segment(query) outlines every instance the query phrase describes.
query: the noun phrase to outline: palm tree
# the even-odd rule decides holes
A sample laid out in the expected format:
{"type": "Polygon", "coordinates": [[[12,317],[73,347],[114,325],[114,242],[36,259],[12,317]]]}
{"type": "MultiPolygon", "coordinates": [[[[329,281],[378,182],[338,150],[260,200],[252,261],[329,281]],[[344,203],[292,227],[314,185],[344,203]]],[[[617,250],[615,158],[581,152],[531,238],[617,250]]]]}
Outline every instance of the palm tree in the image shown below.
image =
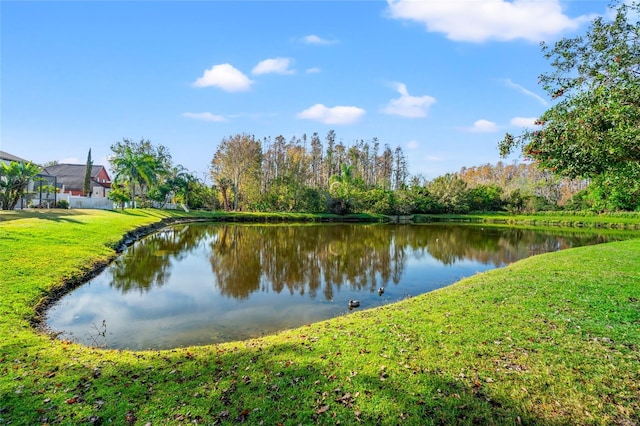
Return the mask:
{"type": "Polygon", "coordinates": [[[112,158],[111,161],[115,173],[114,180],[114,184],[122,184],[129,185],[131,194],[130,198],[135,209],[135,205],[136,183],[140,186],[141,192],[144,192],[144,187],[156,182],[158,177],[158,163],[152,155],[144,153],[136,153],[130,147],[126,147],[120,155],[112,158]]]}
{"type": "Polygon", "coordinates": [[[336,192],[338,196],[349,202],[350,190],[354,183],[353,170],[353,165],[348,165],[344,163],[341,166],[341,175],[333,175],[330,179],[330,189],[336,192]]]}
{"type": "Polygon", "coordinates": [[[188,195],[191,184],[198,179],[192,174],[182,165],[178,165],[168,170],[165,182],[167,191],[167,195],[171,195],[179,200],[181,200],[184,205],[188,206],[188,195]]]}
{"type": "Polygon", "coordinates": [[[22,196],[23,196],[28,186],[30,180],[38,174],[41,170],[39,166],[30,162],[12,162],[8,164],[0,161],[0,201],[3,210],[13,210],[22,196]]]}

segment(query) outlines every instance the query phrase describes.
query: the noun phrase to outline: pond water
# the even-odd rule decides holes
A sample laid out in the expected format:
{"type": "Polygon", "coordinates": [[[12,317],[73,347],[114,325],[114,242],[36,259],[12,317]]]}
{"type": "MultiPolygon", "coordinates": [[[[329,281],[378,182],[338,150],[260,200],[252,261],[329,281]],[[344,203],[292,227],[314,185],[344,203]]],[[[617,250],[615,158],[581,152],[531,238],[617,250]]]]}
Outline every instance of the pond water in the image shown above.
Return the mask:
{"type": "Polygon", "coordinates": [[[129,349],[162,349],[239,340],[260,336],[345,314],[350,311],[349,300],[359,300],[359,309],[371,308],[437,289],[479,272],[503,266],[531,255],[584,245],[605,242],[608,238],[601,235],[560,230],[555,233],[473,225],[439,224],[407,225],[367,224],[295,225],[258,225],[194,223],[166,228],[133,244],[97,277],[65,296],[47,312],[47,326],[62,338],[97,347],[129,349]]]}

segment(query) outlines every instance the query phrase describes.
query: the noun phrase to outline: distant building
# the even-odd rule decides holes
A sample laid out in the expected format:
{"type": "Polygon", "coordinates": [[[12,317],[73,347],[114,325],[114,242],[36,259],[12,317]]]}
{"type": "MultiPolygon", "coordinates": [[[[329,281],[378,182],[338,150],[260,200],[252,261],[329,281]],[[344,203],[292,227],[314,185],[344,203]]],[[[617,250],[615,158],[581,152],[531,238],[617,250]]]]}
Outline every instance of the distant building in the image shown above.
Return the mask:
{"type": "Polygon", "coordinates": [[[4,163],[8,164],[12,162],[23,162],[27,164],[28,160],[21,158],[3,151],[0,151],[0,161],[4,162],[4,163]]]}
{"type": "MultiPolygon", "coordinates": [[[[86,167],[84,164],[58,164],[49,166],[44,169],[45,173],[56,177],[58,186],[63,194],[69,194],[73,196],[80,196],[85,195],[83,191],[86,167]]],[[[111,188],[111,180],[105,167],[100,165],[93,165],[91,171],[91,197],[98,198],[106,198],[111,188]]]]}

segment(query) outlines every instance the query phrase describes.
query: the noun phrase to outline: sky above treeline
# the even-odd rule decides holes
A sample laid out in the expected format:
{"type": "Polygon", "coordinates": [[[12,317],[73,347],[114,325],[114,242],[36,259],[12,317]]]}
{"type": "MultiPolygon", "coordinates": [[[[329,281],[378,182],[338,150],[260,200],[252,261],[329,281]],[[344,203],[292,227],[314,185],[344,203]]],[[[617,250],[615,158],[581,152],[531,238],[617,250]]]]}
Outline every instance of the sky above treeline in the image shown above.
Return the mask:
{"type": "Polygon", "coordinates": [[[211,160],[221,139],[243,132],[259,139],[283,136],[288,140],[317,132],[323,141],[329,130],[335,130],[337,140],[348,146],[377,138],[382,146],[401,147],[407,156],[410,174],[432,179],[447,172],[499,161],[498,142],[507,131],[517,135],[553,104],[538,82],[539,75],[551,69],[539,45],[585,33],[594,17],[607,14],[608,1],[500,0],[281,1],[4,1],[0,2],[1,32],[1,129],[0,150],[41,164],[51,161],[84,164],[91,148],[94,163],[107,166],[112,144],[126,138],[136,141],[145,139],[168,148],[174,160],[202,178],[207,176],[211,160]]]}

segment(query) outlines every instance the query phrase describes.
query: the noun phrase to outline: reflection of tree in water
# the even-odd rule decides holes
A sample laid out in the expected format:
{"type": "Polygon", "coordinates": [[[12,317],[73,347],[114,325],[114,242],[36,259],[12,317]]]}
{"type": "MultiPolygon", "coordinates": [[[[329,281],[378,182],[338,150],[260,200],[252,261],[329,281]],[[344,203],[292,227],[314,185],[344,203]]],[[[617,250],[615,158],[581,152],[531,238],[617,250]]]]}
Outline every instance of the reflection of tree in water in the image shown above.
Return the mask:
{"type": "Polygon", "coordinates": [[[156,286],[163,286],[167,281],[171,273],[172,260],[180,260],[184,258],[198,245],[199,241],[206,237],[205,227],[196,232],[188,226],[178,226],[167,228],[148,236],[132,245],[109,266],[108,272],[111,276],[111,286],[118,289],[124,293],[134,290],[145,292],[156,286]]]}
{"type": "Polygon", "coordinates": [[[232,297],[245,298],[257,290],[280,292],[287,291],[291,294],[308,294],[313,298],[321,291],[326,300],[331,300],[335,290],[346,284],[355,289],[375,289],[377,285],[386,285],[390,279],[397,283],[403,271],[404,249],[393,244],[391,228],[377,225],[285,226],[231,226],[219,227],[218,236],[212,243],[211,265],[222,293],[232,297]]]}
{"type": "Polygon", "coordinates": [[[433,258],[448,266],[464,260],[500,266],[531,255],[600,241],[602,237],[569,232],[556,231],[552,234],[519,229],[447,224],[414,225],[350,224],[320,225],[239,225],[199,223],[172,227],[151,235],[127,249],[109,268],[113,286],[124,292],[134,290],[147,291],[153,287],[165,285],[170,275],[172,264],[198,248],[207,250],[211,267],[221,293],[233,298],[243,299],[257,291],[308,295],[314,299],[320,293],[325,300],[332,300],[336,291],[346,285],[349,289],[374,291],[379,287],[398,283],[404,273],[406,260],[410,257],[433,258]]]}
{"type": "Polygon", "coordinates": [[[597,241],[597,237],[568,233],[565,237],[528,230],[440,224],[412,226],[366,225],[351,225],[341,224],[318,226],[242,226],[234,225],[216,226],[217,233],[212,242],[210,262],[222,294],[235,298],[246,298],[255,291],[278,292],[286,291],[292,294],[307,294],[314,299],[320,291],[325,300],[332,300],[335,292],[345,285],[353,289],[375,291],[378,287],[400,282],[409,252],[418,258],[429,256],[448,266],[464,260],[501,266],[531,255],[597,241]]]}
{"type": "Polygon", "coordinates": [[[252,227],[247,227],[232,225],[215,226],[216,234],[210,243],[212,252],[210,259],[212,269],[222,293],[233,298],[245,298],[251,293],[260,288],[261,266],[261,258],[262,254],[258,248],[261,237],[254,232],[247,232],[252,227]]]}
{"type": "Polygon", "coordinates": [[[446,265],[451,265],[464,260],[469,260],[496,266],[500,266],[511,263],[532,255],[564,249],[580,245],[591,244],[602,242],[602,237],[595,235],[586,235],[582,233],[553,231],[553,233],[513,228],[495,228],[469,225],[463,226],[439,225],[428,225],[433,228],[431,233],[427,234],[415,232],[413,238],[425,238],[429,240],[417,242],[414,247],[421,247],[426,248],[431,256],[446,265]]]}

